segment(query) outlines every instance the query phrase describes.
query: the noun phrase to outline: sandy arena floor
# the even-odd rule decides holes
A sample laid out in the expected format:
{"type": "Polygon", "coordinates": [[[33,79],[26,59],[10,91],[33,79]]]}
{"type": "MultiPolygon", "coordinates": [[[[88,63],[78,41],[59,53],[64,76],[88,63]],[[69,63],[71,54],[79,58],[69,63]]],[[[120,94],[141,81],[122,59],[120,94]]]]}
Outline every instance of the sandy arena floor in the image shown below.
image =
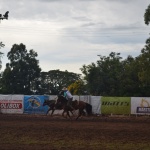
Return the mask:
{"type": "Polygon", "coordinates": [[[150,150],[150,117],[146,116],[147,117],[130,117],[126,116],[118,117],[100,117],[102,116],[96,117],[83,117],[76,121],[75,122],[75,117],[71,120],[64,118],[61,116],[53,116],[53,117],[42,115],[12,115],[0,114],[0,149],[3,150],[150,150]]]}

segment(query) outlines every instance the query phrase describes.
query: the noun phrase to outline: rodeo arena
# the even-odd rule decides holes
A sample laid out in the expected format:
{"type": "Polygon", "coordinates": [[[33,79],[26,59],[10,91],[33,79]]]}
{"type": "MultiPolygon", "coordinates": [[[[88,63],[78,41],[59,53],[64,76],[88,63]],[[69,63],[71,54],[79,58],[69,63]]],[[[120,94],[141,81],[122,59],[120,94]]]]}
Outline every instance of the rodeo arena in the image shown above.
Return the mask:
{"type": "Polygon", "coordinates": [[[44,104],[48,102],[58,101],[58,95],[0,95],[0,134],[1,132],[0,141],[0,149],[3,150],[71,150],[142,150],[149,150],[150,146],[150,132],[149,128],[150,124],[150,97],[109,97],[99,96],[83,95],[79,96],[75,95],[73,97],[73,101],[77,101],[79,105],[81,101],[90,106],[92,112],[89,116],[86,112],[86,109],[84,109],[85,114],[83,114],[77,118],[79,113],[79,109],[77,109],[71,113],[69,111],[70,118],[65,115],[63,117],[63,109],[54,109],[53,115],[51,110],[49,106],[44,104]]]}

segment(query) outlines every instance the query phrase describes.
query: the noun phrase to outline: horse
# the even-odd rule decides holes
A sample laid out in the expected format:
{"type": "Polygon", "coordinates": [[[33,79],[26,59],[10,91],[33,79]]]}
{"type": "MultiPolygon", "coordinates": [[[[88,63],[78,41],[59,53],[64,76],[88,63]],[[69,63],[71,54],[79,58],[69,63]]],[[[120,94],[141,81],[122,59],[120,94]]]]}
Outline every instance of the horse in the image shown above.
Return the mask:
{"type": "MultiPolygon", "coordinates": [[[[58,110],[62,110],[64,108],[60,105],[56,105],[56,100],[45,100],[43,104],[43,106],[44,106],[48,105],[49,107],[48,111],[46,112],[46,116],[49,112],[50,111],[52,110],[51,115],[51,117],[56,109],[58,110]]],[[[63,111],[62,116],[64,116],[65,111],[63,111]]],[[[73,113],[71,110],[70,112],[73,114],[73,113]]]]}
{"type": "Polygon", "coordinates": [[[55,106],[56,100],[45,100],[43,104],[43,106],[44,106],[48,105],[49,107],[49,108],[46,113],[46,116],[49,112],[50,111],[52,110],[51,115],[52,116],[55,110],[55,106]]]}
{"type": "MultiPolygon", "coordinates": [[[[85,109],[89,117],[92,113],[92,105],[91,105],[87,103],[82,101],[75,100],[73,101],[72,102],[72,106],[74,109],[75,110],[79,110],[78,116],[77,116],[76,120],[81,116],[85,114],[84,109],[85,109]]],[[[67,112],[68,117],[70,118],[70,116],[69,111],[73,111],[72,108],[71,108],[67,105],[68,101],[64,96],[60,95],[58,95],[58,98],[56,104],[57,105],[59,106],[60,105],[62,106],[65,112],[67,112]]]]}

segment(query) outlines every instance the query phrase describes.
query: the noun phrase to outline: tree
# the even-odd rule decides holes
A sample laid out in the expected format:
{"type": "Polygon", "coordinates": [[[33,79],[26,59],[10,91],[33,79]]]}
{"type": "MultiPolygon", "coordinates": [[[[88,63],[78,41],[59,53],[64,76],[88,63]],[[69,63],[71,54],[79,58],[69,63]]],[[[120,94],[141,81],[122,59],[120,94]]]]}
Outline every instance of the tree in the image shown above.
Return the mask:
{"type": "MultiPolygon", "coordinates": [[[[149,95],[150,91],[150,76],[149,78],[150,71],[149,66],[150,68],[150,39],[149,37],[146,41],[146,43],[145,47],[141,50],[141,54],[137,57],[139,65],[140,71],[139,69],[138,75],[139,79],[141,82],[140,86],[141,88],[142,95],[147,96],[149,96],[150,94],[149,95]]],[[[144,20],[146,25],[149,25],[150,21],[150,6],[149,4],[146,10],[145,9],[144,20]]]]}
{"type": "Polygon", "coordinates": [[[138,73],[139,79],[141,81],[141,85],[143,89],[143,95],[148,96],[150,95],[150,75],[149,77],[150,71],[150,38],[146,40],[146,44],[144,48],[141,51],[141,53],[138,58],[139,66],[140,69],[138,73]]]}
{"type": "MultiPolygon", "coordinates": [[[[0,70],[2,66],[2,62],[1,59],[3,55],[3,54],[4,53],[0,52],[0,70]]],[[[0,44],[0,49],[4,47],[5,46],[1,41],[0,44]]]]}
{"type": "MultiPolygon", "coordinates": [[[[87,66],[85,65],[84,64],[82,68],[81,69],[82,73],[85,75],[84,78],[84,79],[87,83],[86,88],[86,92],[87,90],[89,94],[95,95],[99,95],[100,89],[99,91],[100,85],[99,87],[100,77],[100,73],[98,67],[97,68],[96,64],[92,63],[91,64],[87,66]]],[[[101,84],[102,86],[102,81],[101,84]]]]}
{"type": "Polygon", "coordinates": [[[12,75],[11,69],[9,63],[7,63],[6,66],[6,68],[2,74],[2,78],[1,83],[2,85],[1,86],[2,90],[1,88],[2,91],[0,91],[4,94],[14,93],[13,92],[13,88],[12,81],[13,83],[12,78],[13,80],[12,75]]]}
{"type": "Polygon", "coordinates": [[[119,96],[142,96],[141,90],[140,87],[141,82],[140,81],[138,75],[138,73],[140,69],[139,65],[138,60],[137,58],[133,58],[133,57],[129,55],[126,59],[122,61],[122,68],[123,66],[122,72],[120,78],[118,92],[119,92],[119,96]]]}
{"type": "Polygon", "coordinates": [[[86,88],[84,83],[83,80],[78,80],[76,81],[70,85],[68,86],[68,90],[74,95],[83,95],[87,94],[86,88]]]}
{"type": "Polygon", "coordinates": [[[7,93],[20,94],[33,94],[36,90],[36,83],[38,80],[40,73],[41,70],[38,64],[39,64],[39,61],[35,58],[38,56],[36,52],[33,50],[31,50],[28,52],[25,45],[21,43],[20,45],[14,44],[11,49],[8,53],[7,56],[11,63],[7,64],[6,68],[2,77],[2,84],[5,88],[1,90],[7,91],[7,93]],[[7,80],[11,81],[10,82],[10,85],[14,88],[10,89],[5,85],[7,80]],[[10,78],[11,76],[11,80],[10,78]]]}
{"type": "Polygon", "coordinates": [[[59,92],[63,87],[63,86],[67,87],[71,84],[75,82],[76,80],[80,80],[80,76],[82,75],[66,71],[55,70],[51,70],[47,72],[41,72],[40,79],[39,79],[41,84],[40,85],[40,94],[46,94],[55,95],[59,93],[59,92]]]}
{"type": "Polygon", "coordinates": [[[81,68],[82,73],[85,75],[85,80],[87,81],[87,85],[88,89],[92,95],[103,95],[103,96],[107,95],[116,96],[118,93],[119,80],[121,73],[122,69],[122,65],[120,61],[122,59],[119,55],[121,54],[119,53],[111,52],[108,57],[102,56],[100,56],[100,60],[97,61],[97,64],[92,63],[91,65],[85,66],[84,64],[83,68],[81,68]]]}
{"type": "Polygon", "coordinates": [[[145,24],[148,25],[149,25],[150,21],[150,4],[145,11],[144,18],[145,24]]]}

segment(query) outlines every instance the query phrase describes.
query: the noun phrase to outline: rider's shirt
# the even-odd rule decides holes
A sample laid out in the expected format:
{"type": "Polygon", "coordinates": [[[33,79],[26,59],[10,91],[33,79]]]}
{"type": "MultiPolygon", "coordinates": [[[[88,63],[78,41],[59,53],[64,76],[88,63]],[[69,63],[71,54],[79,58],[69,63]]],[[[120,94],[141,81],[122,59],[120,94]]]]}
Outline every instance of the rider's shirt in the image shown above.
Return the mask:
{"type": "Polygon", "coordinates": [[[64,96],[68,99],[73,97],[69,91],[65,91],[67,92],[64,92],[64,96]]]}

